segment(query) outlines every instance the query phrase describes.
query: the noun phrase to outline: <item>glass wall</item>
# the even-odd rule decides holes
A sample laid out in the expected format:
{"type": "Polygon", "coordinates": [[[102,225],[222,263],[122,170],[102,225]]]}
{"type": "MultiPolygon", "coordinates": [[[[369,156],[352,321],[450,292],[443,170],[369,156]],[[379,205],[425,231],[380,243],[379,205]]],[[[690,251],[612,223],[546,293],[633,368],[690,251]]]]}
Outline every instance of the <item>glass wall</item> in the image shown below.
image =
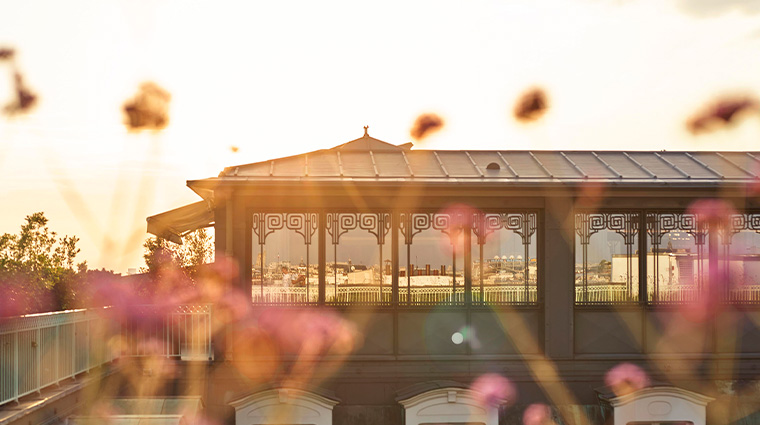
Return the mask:
{"type": "Polygon", "coordinates": [[[646,216],[647,226],[647,252],[646,257],[647,281],[647,302],[683,302],[696,300],[699,293],[704,290],[709,278],[709,240],[707,223],[696,214],[667,212],[648,212],[646,216]]]}
{"type": "Polygon", "coordinates": [[[318,267],[317,262],[319,242],[317,233],[319,216],[315,213],[254,213],[252,225],[253,268],[252,273],[252,298],[254,303],[288,304],[316,303],[318,298],[318,267]]]}
{"type": "Polygon", "coordinates": [[[760,302],[760,213],[746,213],[744,214],[733,214],[726,225],[726,229],[720,233],[720,269],[723,273],[719,279],[726,281],[727,297],[729,301],[742,303],[749,302],[760,302]]]}
{"type": "Polygon", "coordinates": [[[391,226],[390,213],[327,213],[326,229],[328,238],[326,280],[326,302],[330,304],[364,304],[387,305],[391,303],[392,285],[390,244],[388,239],[391,226]]]}
{"type": "Polygon", "coordinates": [[[437,213],[400,213],[399,266],[399,304],[408,306],[437,304],[464,305],[464,271],[463,216],[459,214],[437,213]]]}
{"type": "Polygon", "coordinates": [[[638,244],[640,217],[639,212],[609,212],[587,213],[581,212],[575,214],[576,247],[575,276],[575,298],[577,304],[612,303],[623,303],[636,302],[638,298],[638,244]]]}
{"type": "Polygon", "coordinates": [[[533,212],[517,212],[513,213],[475,213],[472,225],[472,299],[474,304],[533,304],[537,302],[537,275],[538,267],[536,247],[537,214],[533,212]]]}

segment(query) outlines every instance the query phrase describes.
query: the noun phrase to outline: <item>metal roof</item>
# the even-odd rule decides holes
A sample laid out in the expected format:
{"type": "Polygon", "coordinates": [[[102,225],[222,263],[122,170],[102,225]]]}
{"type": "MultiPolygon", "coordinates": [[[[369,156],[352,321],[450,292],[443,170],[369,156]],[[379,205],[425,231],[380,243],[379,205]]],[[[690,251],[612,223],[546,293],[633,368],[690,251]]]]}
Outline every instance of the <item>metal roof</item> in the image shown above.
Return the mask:
{"type": "Polygon", "coordinates": [[[474,181],[505,182],[546,182],[565,183],[589,181],[615,183],[703,183],[739,182],[757,179],[760,175],[760,152],[727,152],[615,151],[551,151],[505,150],[482,151],[478,150],[412,150],[410,144],[396,146],[373,138],[366,134],[362,137],[331,149],[320,150],[299,155],[226,168],[215,181],[333,181],[338,180],[365,181],[392,181],[451,182],[474,181]]]}

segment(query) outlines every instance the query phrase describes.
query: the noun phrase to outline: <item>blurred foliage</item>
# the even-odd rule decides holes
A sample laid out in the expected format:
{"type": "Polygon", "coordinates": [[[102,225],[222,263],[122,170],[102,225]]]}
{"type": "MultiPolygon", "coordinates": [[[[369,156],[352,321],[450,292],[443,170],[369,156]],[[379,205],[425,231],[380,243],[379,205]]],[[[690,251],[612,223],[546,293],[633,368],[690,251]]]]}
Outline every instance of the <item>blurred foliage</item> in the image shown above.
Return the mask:
{"type": "Polygon", "coordinates": [[[174,274],[179,270],[191,283],[195,281],[199,275],[200,267],[204,264],[213,261],[214,247],[212,237],[206,230],[202,228],[183,236],[181,245],[175,244],[163,238],[157,237],[149,237],[143,245],[145,252],[143,257],[147,266],[141,270],[156,279],[163,279],[168,278],[167,274],[174,274]]]}
{"type": "Polygon", "coordinates": [[[104,280],[120,277],[109,271],[88,270],[86,262],[75,265],[74,260],[80,249],[76,246],[79,240],[76,236],[59,236],[48,228],[48,220],[41,211],[27,216],[18,234],[3,234],[0,238],[0,316],[4,316],[70,309],[90,306],[95,300],[93,296],[95,284],[104,280]]]}

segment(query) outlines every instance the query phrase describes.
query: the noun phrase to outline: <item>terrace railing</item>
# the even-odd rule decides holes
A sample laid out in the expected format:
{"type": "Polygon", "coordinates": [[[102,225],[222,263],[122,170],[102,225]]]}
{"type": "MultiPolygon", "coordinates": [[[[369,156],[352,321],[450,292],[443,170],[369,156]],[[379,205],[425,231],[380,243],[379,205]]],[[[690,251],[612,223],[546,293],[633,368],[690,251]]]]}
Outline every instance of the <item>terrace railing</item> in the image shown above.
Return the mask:
{"type": "Polygon", "coordinates": [[[115,357],[114,353],[107,344],[108,333],[113,330],[103,328],[109,325],[101,320],[101,310],[74,310],[30,315],[8,319],[0,322],[0,405],[9,401],[18,401],[19,398],[87,371],[104,363],[112,361],[115,357]]]}
{"type": "MultiPolygon", "coordinates": [[[[333,304],[390,304],[392,293],[390,286],[345,285],[339,286],[327,285],[326,290],[326,302],[333,304]]],[[[465,303],[465,293],[463,285],[456,288],[445,286],[421,286],[405,287],[401,286],[399,290],[399,303],[403,305],[424,305],[444,303],[457,305],[465,303]]],[[[525,286],[515,285],[508,286],[485,286],[482,298],[478,288],[473,286],[473,301],[480,302],[502,304],[535,303],[537,299],[537,290],[535,286],[530,286],[526,292],[525,286]]],[[[264,304],[295,304],[307,302],[316,303],[317,299],[316,289],[311,291],[307,300],[305,287],[266,286],[253,289],[252,294],[253,302],[264,304]]]]}
{"type": "MultiPolygon", "coordinates": [[[[327,285],[326,290],[326,302],[334,304],[389,304],[391,300],[391,287],[383,285],[382,289],[378,286],[356,285],[345,285],[339,286],[327,285]]],[[[446,286],[414,286],[410,288],[402,286],[399,289],[399,304],[405,305],[451,304],[458,305],[465,302],[464,288],[459,285],[456,289],[446,286]]],[[[496,286],[484,286],[482,296],[478,286],[473,286],[473,302],[491,304],[534,304],[538,301],[537,286],[525,287],[521,285],[508,285],[496,286]]],[[[589,285],[586,290],[578,285],[575,289],[576,299],[581,304],[636,303],[638,293],[629,293],[625,285],[589,285]]],[[[317,291],[313,287],[307,300],[305,287],[266,286],[253,289],[253,303],[270,304],[298,304],[307,302],[317,303],[317,291]]],[[[648,294],[650,302],[659,303],[682,303],[696,300],[699,295],[699,288],[684,285],[664,289],[660,288],[656,298],[652,292],[648,294]]],[[[760,285],[742,285],[728,290],[727,300],[731,302],[750,303],[760,303],[760,285]]]]}
{"type": "Polygon", "coordinates": [[[135,357],[152,356],[175,357],[184,360],[213,360],[212,331],[212,304],[203,304],[201,305],[181,305],[168,310],[152,305],[134,306],[130,308],[129,315],[122,320],[121,333],[121,348],[120,353],[122,357],[135,357]]]}
{"type": "MultiPolygon", "coordinates": [[[[576,286],[576,299],[580,303],[598,304],[605,303],[622,303],[633,302],[637,300],[638,294],[629,294],[625,285],[590,285],[585,292],[581,286],[576,286]]],[[[667,288],[660,288],[655,297],[654,291],[650,289],[647,295],[650,303],[671,303],[675,304],[696,301],[700,294],[700,289],[695,286],[685,285],[679,285],[667,288]]],[[[755,304],[760,303],[760,285],[738,285],[727,290],[726,301],[733,303],[742,303],[755,304]]]]}
{"type": "Polygon", "coordinates": [[[121,357],[155,355],[180,358],[184,360],[213,359],[212,330],[211,326],[212,310],[211,305],[173,307],[169,312],[163,312],[152,306],[129,307],[128,315],[118,318],[118,312],[111,308],[64,311],[29,315],[0,320],[0,405],[18,400],[23,396],[40,391],[44,388],[64,381],[121,357]]]}

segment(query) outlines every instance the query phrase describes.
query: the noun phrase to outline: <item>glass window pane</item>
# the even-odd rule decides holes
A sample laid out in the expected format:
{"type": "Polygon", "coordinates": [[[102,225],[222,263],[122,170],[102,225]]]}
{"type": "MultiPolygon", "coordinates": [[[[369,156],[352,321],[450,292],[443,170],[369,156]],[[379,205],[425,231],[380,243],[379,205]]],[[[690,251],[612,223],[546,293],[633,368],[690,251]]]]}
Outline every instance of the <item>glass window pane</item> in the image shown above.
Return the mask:
{"type": "Polygon", "coordinates": [[[576,303],[582,304],[635,302],[638,298],[638,241],[639,213],[576,213],[575,218],[576,242],[576,271],[575,275],[576,303]]]}
{"type": "Polygon", "coordinates": [[[747,213],[745,214],[734,214],[730,222],[730,228],[728,232],[720,232],[727,237],[720,237],[720,249],[721,269],[727,273],[728,291],[728,300],[732,302],[746,303],[753,302],[760,302],[760,213],[747,213]]]}
{"type": "Polygon", "coordinates": [[[332,304],[371,304],[375,305],[390,304],[392,287],[389,237],[390,225],[390,213],[329,213],[327,217],[327,235],[330,242],[327,247],[326,294],[326,302],[332,304]]]}
{"type": "Polygon", "coordinates": [[[461,220],[448,214],[434,213],[401,214],[401,220],[399,246],[400,267],[399,282],[399,304],[404,305],[419,305],[442,304],[457,305],[464,304],[464,284],[463,271],[464,265],[463,238],[461,220]]]}
{"type": "Polygon", "coordinates": [[[708,270],[709,242],[706,223],[695,214],[663,212],[663,213],[647,213],[647,301],[660,303],[693,301],[704,288],[709,276],[708,270]]]}
{"type": "Polygon", "coordinates": [[[317,261],[319,241],[317,232],[318,216],[314,213],[255,213],[253,219],[253,243],[252,298],[254,303],[292,304],[315,303],[318,298],[318,266],[317,261]]]}
{"type": "Polygon", "coordinates": [[[536,242],[537,217],[536,213],[487,213],[477,214],[473,223],[472,250],[472,299],[474,304],[518,304],[535,303],[537,299],[537,275],[536,242]]]}

